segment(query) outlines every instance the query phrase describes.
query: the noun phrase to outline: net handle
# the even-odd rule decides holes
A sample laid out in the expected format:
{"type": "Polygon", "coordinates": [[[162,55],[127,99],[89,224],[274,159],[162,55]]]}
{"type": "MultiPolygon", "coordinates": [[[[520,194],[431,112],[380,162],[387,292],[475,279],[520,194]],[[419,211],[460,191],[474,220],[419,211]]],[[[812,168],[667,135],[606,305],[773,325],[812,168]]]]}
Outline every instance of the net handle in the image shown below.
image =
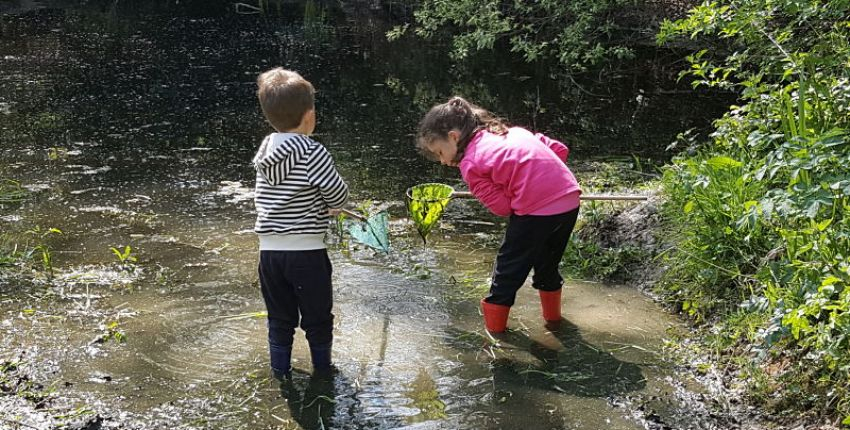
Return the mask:
{"type": "MultiPolygon", "coordinates": [[[[649,199],[650,196],[633,194],[627,195],[599,194],[584,194],[580,196],[580,200],[591,201],[644,201],[649,199]]],[[[440,184],[452,188],[452,193],[446,198],[474,198],[474,195],[468,191],[455,191],[450,185],[440,184]]],[[[426,202],[438,202],[444,200],[444,198],[428,199],[414,199],[412,196],[412,191],[413,187],[407,189],[406,194],[407,198],[411,200],[426,202]]]]}
{"type": "Polygon", "coordinates": [[[345,214],[351,217],[363,222],[367,221],[367,218],[351,210],[346,208],[341,208],[340,211],[345,214]]]}
{"type": "MultiPolygon", "coordinates": [[[[650,196],[640,195],[621,195],[599,194],[587,194],[579,196],[581,200],[592,201],[641,201],[648,200],[650,196]]],[[[451,198],[472,198],[474,197],[471,192],[456,192],[458,191],[452,193],[451,198]]]]}

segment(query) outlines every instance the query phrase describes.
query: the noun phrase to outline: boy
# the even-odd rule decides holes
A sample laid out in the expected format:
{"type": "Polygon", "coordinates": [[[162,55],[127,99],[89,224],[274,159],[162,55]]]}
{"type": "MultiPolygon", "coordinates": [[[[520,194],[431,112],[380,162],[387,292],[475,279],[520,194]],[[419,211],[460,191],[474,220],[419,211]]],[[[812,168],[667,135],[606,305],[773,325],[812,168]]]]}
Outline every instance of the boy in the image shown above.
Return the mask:
{"type": "Polygon", "coordinates": [[[257,172],[255,204],[257,212],[255,230],[259,238],[260,259],[258,270],[262,293],[268,313],[268,322],[270,359],[273,375],[280,380],[289,376],[291,371],[290,363],[295,327],[300,326],[305,332],[310,348],[314,373],[330,371],[333,326],[331,274],[333,270],[323,241],[330,217],[329,208],[341,208],[348,197],[348,187],[336,170],[331,156],[322,145],[308,137],[315,127],[314,87],[295,71],[274,68],[258,76],[258,98],[265,117],[277,132],[267,135],[252,162],[257,172]]]}

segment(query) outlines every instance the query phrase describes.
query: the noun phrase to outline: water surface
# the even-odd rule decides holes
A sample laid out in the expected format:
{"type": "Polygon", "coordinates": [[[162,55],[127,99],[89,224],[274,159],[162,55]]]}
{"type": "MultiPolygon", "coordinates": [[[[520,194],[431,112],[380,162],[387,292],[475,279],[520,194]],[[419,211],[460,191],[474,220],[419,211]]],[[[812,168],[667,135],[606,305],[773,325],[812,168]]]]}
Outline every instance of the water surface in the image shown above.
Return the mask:
{"type": "Polygon", "coordinates": [[[404,189],[416,183],[435,181],[459,184],[458,172],[420,159],[412,148],[412,133],[423,110],[453,94],[463,94],[519,123],[549,132],[571,144],[575,170],[589,174],[598,157],[665,157],[660,150],[684,129],[706,127],[723,103],[698,94],[666,94],[645,76],[592,91],[607,91],[596,98],[549,78],[546,72],[495,54],[466,65],[450,65],[442,47],[411,40],[388,45],[383,35],[393,18],[375,11],[358,15],[329,9],[304,15],[302,5],[287,5],[283,15],[238,15],[230,9],[108,4],[70,8],[21,8],[0,18],[0,177],[18,180],[33,193],[25,202],[0,208],[0,232],[17,235],[36,226],[63,230],[50,238],[57,278],[51,283],[28,284],[13,278],[0,279],[0,354],[39,362],[60,394],[146,428],[529,428],[622,429],[645,428],[646,405],[658,399],[665,423],[689,423],[695,407],[679,400],[681,385],[660,354],[667,329],[676,323],[635,289],[569,281],[564,290],[564,321],[556,331],[544,328],[533,289],[524,287],[512,312],[509,333],[495,340],[484,333],[477,305],[505,224],[471,201],[455,201],[426,248],[403,214],[404,189]],[[283,388],[269,379],[264,321],[249,315],[264,310],[257,284],[250,159],[267,128],[254,97],[256,74],[279,64],[299,71],[316,85],[319,120],[316,138],[328,147],[352,189],[352,205],[372,201],[390,209],[394,250],[388,255],[377,254],[335,236],[330,238],[335,290],[335,360],[340,371],[331,382],[310,379],[309,352],[300,331],[296,338],[294,383],[283,388]],[[133,269],[121,268],[111,249],[129,245],[138,260],[133,269]],[[95,340],[117,330],[127,336],[125,342],[95,340]]]}

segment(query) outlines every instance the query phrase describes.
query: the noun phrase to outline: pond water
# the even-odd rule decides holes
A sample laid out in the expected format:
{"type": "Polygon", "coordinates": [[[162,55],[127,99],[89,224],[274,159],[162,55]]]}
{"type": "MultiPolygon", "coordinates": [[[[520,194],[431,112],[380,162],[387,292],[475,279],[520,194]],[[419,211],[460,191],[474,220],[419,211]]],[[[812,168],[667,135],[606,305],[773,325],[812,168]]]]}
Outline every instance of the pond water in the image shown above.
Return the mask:
{"type": "Polygon", "coordinates": [[[49,236],[56,276],[52,283],[30,283],[0,277],[0,359],[16,356],[40,364],[46,380],[73,405],[87,403],[132,428],[464,428],[506,428],[635,429],[661,421],[672,427],[713,428],[711,420],[660,353],[668,329],[677,322],[634,288],[568,281],[564,291],[564,322],[556,331],[543,327],[538,301],[530,287],[523,288],[509,320],[510,332],[496,339],[485,334],[477,307],[505,224],[472,201],[455,201],[425,248],[404,214],[404,190],[417,183],[436,181],[459,185],[458,172],[420,159],[411,147],[416,121],[430,105],[458,92],[518,122],[553,134],[570,143],[577,172],[589,174],[598,158],[664,158],[663,148],[686,128],[704,129],[723,109],[724,101],[698,94],[663,92],[645,72],[615,85],[573,87],[550,77],[544,69],[528,67],[495,53],[465,65],[452,65],[440,45],[411,40],[387,43],[384,36],[392,10],[345,11],[286,2],[278,15],[242,15],[229,7],[133,6],[114,1],[58,9],[46,2],[17,2],[0,17],[0,177],[18,180],[33,193],[22,203],[0,207],[0,233],[19,234],[36,226],[63,231],[49,236]],[[283,388],[269,379],[265,324],[251,314],[264,310],[257,283],[250,158],[267,128],[254,99],[256,74],[277,64],[298,70],[316,85],[319,116],[316,138],[328,147],[352,189],[352,205],[370,201],[390,210],[393,250],[384,256],[332,235],[336,318],[334,359],[340,371],[331,382],[310,379],[309,353],[301,332],[296,337],[293,384],[283,388]],[[129,245],[136,262],[122,269],[111,249],[129,245]],[[97,338],[121,332],[125,342],[97,338]]]}

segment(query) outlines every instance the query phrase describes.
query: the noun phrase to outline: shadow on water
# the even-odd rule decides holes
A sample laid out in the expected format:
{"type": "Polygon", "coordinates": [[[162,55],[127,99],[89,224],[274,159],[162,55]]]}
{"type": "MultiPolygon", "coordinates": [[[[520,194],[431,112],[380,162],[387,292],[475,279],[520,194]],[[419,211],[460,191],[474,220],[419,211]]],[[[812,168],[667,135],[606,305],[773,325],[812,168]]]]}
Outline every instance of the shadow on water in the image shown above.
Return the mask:
{"type": "Polygon", "coordinates": [[[479,350],[483,344],[492,356],[490,366],[496,392],[510,392],[517,387],[554,392],[582,397],[607,397],[641,390],[646,387],[646,379],[639,365],[617,358],[611,353],[583,339],[578,327],[563,317],[560,322],[547,323],[545,332],[531,335],[523,330],[510,329],[506,332],[486,337],[479,332],[466,331],[450,327],[446,329],[445,343],[450,347],[468,352],[479,350]]]}
{"type": "Polygon", "coordinates": [[[496,386],[522,384],[544,390],[550,390],[577,396],[600,397],[623,394],[643,389],[647,384],[639,365],[617,359],[614,355],[585,341],[580,334],[577,326],[562,318],[560,322],[546,324],[550,331],[538,339],[532,338],[522,331],[512,330],[495,338],[505,342],[510,348],[528,352],[537,360],[536,364],[513,358],[508,350],[507,357],[501,357],[494,360],[492,365],[496,386]]]}
{"type": "Polygon", "coordinates": [[[280,393],[282,398],[286,403],[291,418],[303,429],[327,429],[341,427],[340,419],[335,420],[335,410],[342,407],[352,416],[357,416],[355,410],[358,404],[354,396],[354,388],[352,383],[341,374],[315,375],[304,375],[296,372],[292,377],[280,382],[280,393]]]}

